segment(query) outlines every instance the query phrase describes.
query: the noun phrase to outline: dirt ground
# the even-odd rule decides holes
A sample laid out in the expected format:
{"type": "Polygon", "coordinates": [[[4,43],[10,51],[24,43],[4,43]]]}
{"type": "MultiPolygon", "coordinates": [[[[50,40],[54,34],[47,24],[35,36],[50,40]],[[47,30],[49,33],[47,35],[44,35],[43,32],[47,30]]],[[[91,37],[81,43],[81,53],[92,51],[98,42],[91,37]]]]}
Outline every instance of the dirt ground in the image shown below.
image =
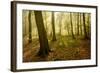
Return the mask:
{"type": "Polygon", "coordinates": [[[75,39],[63,37],[62,36],[59,40],[55,41],[54,42],[49,40],[49,44],[50,48],[52,51],[53,52],[50,52],[48,56],[44,58],[42,58],[38,56],[37,55],[38,52],[40,47],[39,45],[39,41],[36,39],[33,40],[32,43],[27,43],[29,44],[24,45],[23,52],[23,62],[32,62],[47,61],[54,61],[69,60],[75,60],[90,59],[91,57],[91,51],[90,53],[91,49],[90,49],[91,47],[89,38],[88,40],[84,39],[86,40],[82,39],[75,39]]]}

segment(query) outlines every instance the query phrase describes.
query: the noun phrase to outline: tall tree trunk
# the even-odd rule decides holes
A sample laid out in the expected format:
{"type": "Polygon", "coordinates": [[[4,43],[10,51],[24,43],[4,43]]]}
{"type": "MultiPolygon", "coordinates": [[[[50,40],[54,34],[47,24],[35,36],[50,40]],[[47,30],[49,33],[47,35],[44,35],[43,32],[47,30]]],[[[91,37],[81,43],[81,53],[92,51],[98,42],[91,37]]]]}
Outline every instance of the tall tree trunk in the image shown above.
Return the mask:
{"type": "Polygon", "coordinates": [[[72,17],[72,13],[70,13],[70,18],[71,26],[71,30],[72,38],[75,39],[73,30],[73,26],[72,17]]]}
{"type": "Polygon", "coordinates": [[[54,12],[52,12],[52,28],[53,34],[52,41],[56,41],[55,29],[55,21],[54,12]]]}
{"type": "Polygon", "coordinates": [[[82,36],[82,21],[81,12],[80,15],[80,33],[82,36]]]}
{"type": "Polygon", "coordinates": [[[77,13],[77,35],[79,35],[79,13],[77,13]]]}
{"type": "Polygon", "coordinates": [[[85,13],[83,13],[83,21],[84,33],[84,38],[87,39],[88,37],[87,36],[86,25],[85,17],[85,13]]]}
{"type": "Polygon", "coordinates": [[[31,17],[31,11],[29,11],[28,20],[29,18],[29,43],[33,42],[32,41],[32,30],[31,26],[32,28],[31,17]]]}
{"type": "Polygon", "coordinates": [[[70,28],[68,23],[66,24],[67,26],[66,25],[67,29],[66,27],[68,35],[69,37],[70,33],[69,28],[70,28]]]}
{"type": "Polygon", "coordinates": [[[70,34],[70,30],[68,29],[70,29],[68,20],[68,16],[66,14],[66,22],[65,20],[66,26],[65,27],[67,31],[66,30],[68,37],[70,34]]]}
{"type": "Polygon", "coordinates": [[[39,39],[40,45],[40,49],[38,53],[39,56],[44,57],[48,56],[49,54],[50,48],[48,42],[47,35],[45,30],[43,21],[42,12],[40,11],[34,11],[36,22],[37,27],[38,31],[39,39]]]}
{"type": "Polygon", "coordinates": [[[90,14],[88,14],[88,35],[90,39],[90,30],[91,32],[90,26],[91,22],[90,24],[90,17],[91,19],[90,14]]]}
{"type": "Polygon", "coordinates": [[[61,32],[62,24],[62,16],[64,15],[60,14],[59,14],[58,18],[59,22],[58,25],[59,23],[59,36],[61,36],[61,32]]]}
{"type": "Polygon", "coordinates": [[[60,22],[59,27],[59,34],[61,37],[61,28],[62,26],[60,22]]]}
{"type": "Polygon", "coordinates": [[[24,22],[25,26],[24,30],[25,28],[25,37],[27,34],[27,25],[26,20],[27,22],[27,17],[25,15],[25,24],[24,22]]]}

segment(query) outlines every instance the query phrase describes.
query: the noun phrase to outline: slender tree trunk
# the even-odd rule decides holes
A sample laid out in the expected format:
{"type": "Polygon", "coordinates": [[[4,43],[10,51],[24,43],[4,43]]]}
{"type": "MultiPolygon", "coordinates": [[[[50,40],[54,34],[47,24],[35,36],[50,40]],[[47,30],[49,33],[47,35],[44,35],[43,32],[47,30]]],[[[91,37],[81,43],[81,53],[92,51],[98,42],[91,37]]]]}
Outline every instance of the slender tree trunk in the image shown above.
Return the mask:
{"type": "Polygon", "coordinates": [[[86,25],[85,17],[85,13],[83,13],[83,21],[84,33],[84,38],[87,39],[88,37],[87,36],[86,25]]]}
{"type": "Polygon", "coordinates": [[[70,35],[70,31],[69,28],[70,30],[68,19],[67,15],[66,18],[66,22],[65,20],[66,25],[66,27],[65,25],[67,32],[66,30],[68,37],[70,35]]]}
{"type": "Polygon", "coordinates": [[[59,34],[61,37],[61,27],[62,27],[60,22],[59,27],[59,34]]]}
{"type": "Polygon", "coordinates": [[[31,11],[29,11],[28,20],[29,18],[29,43],[33,42],[32,41],[32,30],[31,26],[32,28],[31,17],[31,11]]]}
{"type": "Polygon", "coordinates": [[[52,41],[56,41],[55,29],[55,21],[54,12],[52,12],[52,28],[53,34],[52,41]]]}
{"type": "Polygon", "coordinates": [[[70,18],[71,26],[71,30],[72,38],[75,39],[73,29],[72,17],[72,13],[70,13],[70,18]]]}
{"type": "Polygon", "coordinates": [[[25,37],[27,34],[27,27],[26,20],[27,22],[27,17],[25,17],[25,37]]]}
{"type": "Polygon", "coordinates": [[[79,12],[77,15],[77,35],[79,35],[79,12]]]}
{"type": "Polygon", "coordinates": [[[45,30],[43,21],[42,12],[40,11],[34,11],[36,22],[37,27],[38,31],[39,39],[40,45],[40,49],[38,53],[39,56],[44,57],[48,56],[49,54],[50,48],[48,42],[47,35],[45,30]]]}
{"type": "Polygon", "coordinates": [[[88,34],[90,38],[90,32],[91,28],[90,30],[90,23],[91,25],[90,21],[90,17],[91,19],[90,14],[88,14],[88,34]]]}
{"type": "Polygon", "coordinates": [[[61,32],[62,24],[62,16],[64,15],[60,14],[58,17],[59,23],[59,36],[61,36],[61,32]]]}
{"type": "Polygon", "coordinates": [[[69,26],[67,22],[67,31],[68,35],[70,35],[69,26]]]}
{"type": "Polygon", "coordinates": [[[89,24],[90,26],[89,21],[89,14],[87,20],[88,20],[87,23],[88,27],[87,31],[87,35],[89,35],[89,24]]]}
{"type": "Polygon", "coordinates": [[[81,12],[80,15],[80,33],[82,36],[82,21],[81,12]]]}

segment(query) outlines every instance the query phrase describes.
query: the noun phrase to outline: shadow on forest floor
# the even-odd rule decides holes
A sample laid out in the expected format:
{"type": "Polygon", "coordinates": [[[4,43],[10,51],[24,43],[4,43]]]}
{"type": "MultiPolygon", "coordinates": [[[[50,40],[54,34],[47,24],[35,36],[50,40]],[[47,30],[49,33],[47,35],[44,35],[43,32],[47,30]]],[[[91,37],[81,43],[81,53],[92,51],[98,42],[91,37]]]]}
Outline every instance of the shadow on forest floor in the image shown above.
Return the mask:
{"type": "Polygon", "coordinates": [[[69,38],[63,37],[60,38],[60,39],[54,42],[53,41],[49,41],[49,45],[51,49],[53,52],[50,52],[48,56],[44,58],[42,58],[38,56],[36,56],[38,52],[40,47],[39,45],[39,41],[35,39],[32,43],[25,45],[23,51],[23,62],[31,62],[46,61],[56,61],[61,60],[59,61],[64,60],[78,60],[85,59],[89,59],[91,58],[90,51],[90,45],[91,47],[90,42],[90,40],[76,39],[69,38]]]}

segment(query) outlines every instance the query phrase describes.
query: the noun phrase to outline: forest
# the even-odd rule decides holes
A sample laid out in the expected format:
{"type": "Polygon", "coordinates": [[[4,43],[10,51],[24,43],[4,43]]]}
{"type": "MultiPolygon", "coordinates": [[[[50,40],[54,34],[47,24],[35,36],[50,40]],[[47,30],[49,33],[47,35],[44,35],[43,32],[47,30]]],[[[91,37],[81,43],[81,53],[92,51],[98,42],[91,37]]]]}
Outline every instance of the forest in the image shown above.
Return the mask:
{"type": "Polygon", "coordinates": [[[23,62],[30,62],[47,61],[54,61],[71,60],[77,60],[90,59],[91,57],[91,15],[90,13],[74,12],[70,12],[58,11],[60,12],[52,11],[47,11],[29,10],[23,10],[22,13],[22,25],[23,35],[23,62]]]}

